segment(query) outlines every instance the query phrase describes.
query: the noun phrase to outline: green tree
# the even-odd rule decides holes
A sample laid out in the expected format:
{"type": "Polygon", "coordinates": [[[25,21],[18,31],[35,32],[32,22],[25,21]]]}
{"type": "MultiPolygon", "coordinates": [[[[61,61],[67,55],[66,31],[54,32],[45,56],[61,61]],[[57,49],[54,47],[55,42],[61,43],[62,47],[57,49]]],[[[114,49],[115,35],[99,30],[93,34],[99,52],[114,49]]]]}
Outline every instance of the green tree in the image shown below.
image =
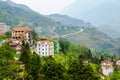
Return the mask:
{"type": "Polygon", "coordinates": [[[11,31],[7,31],[5,34],[7,38],[11,38],[12,34],[11,31]]]}
{"type": "Polygon", "coordinates": [[[30,65],[30,56],[31,54],[29,44],[24,42],[23,40],[22,42],[22,49],[20,57],[20,61],[22,61],[25,65],[25,70],[26,70],[29,75],[30,73],[30,67],[29,69],[30,65]]]}
{"type": "Polygon", "coordinates": [[[37,34],[34,28],[33,27],[32,34],[34,40],[35,40],[37,36],[37,34]]]}
{"type": "Polygon", "coordinates": [[[22,49],[20,57],[20,61],[21,61],[25,64],[29,61],[30,53],[31,55],[29,44],[27,43],[25,43],[24,39],[22,42],[22,49]]]}
{"type": "Polygon", "coordinates": [[[14,70],[15,66],[13,65],[12,64],[13,60],[14,62],[13,55],[15,54],[15,50],[10,47],[6,42],[5,44],[3,44],[0,48],[0,80],[4,80],[5,79],[10,80],[8,79],[12,80],[20,78],[18,74],[17,76],[17,74],[14,70]]]}
{"type": "Polygon", "coordinates": [[[30,74],[34,80],[40,80],[40,56],[34,53],[35,54],[31,55],[30,60],[30,74]]]}
{"type": "Polygon", "coordinates": [[[0,59],[3,59],[7,61],[12,60],[13,60],[13,55],[15,54],[15,50],[12,48],[6,43],[4,44],[0,47],[0,59]]]}
{"type": "Polygon", "coordinates": [[[95,76],[95,73],[89,64],[84,63],[85,59],[85,56],[81,55],[80,55],[78,59],[73,62],[69,68],[68,72],[69,78],[69,80],[99,80],[99,78],[96,74],[95,76]]]}
{"type": "Polygon", "coordinates": [[[115,70],[110,78],[110,80],[119,80],[120,78],[120,69],[116,67],[115,66],[115,70]]]}
{"type": "Polygon", "coordinates": [[[57,62],[53,59],[51,58],[49,59],[48,59],[46,63],[43,65],[42,73],[44,74],[44,78],[42,79],[47,80],[64,80],[65,76],[64,78],[65,69],[64,66],[60,65],[62,64],[55,63],[57,62]]]}
{"type": "Polygon", "coordinates": [[[61,50],[64,54],[65,53],[69,50],[69,47],[71,43],[70,42],[66,40],[61,39],[59,41],[61,50]]]}

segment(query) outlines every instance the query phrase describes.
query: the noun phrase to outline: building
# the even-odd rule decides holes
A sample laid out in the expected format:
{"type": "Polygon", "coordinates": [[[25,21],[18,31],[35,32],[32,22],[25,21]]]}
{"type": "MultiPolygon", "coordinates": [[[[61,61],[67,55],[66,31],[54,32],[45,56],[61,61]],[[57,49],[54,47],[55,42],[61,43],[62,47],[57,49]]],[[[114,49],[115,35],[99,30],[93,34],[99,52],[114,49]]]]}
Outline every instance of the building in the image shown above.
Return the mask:
{"type": "Polygon", "coordinates": [[[104,74],[106,76],[110,76],[113,72],[114,71],[113,64],[111,61],[107,60],[106,61],[102,61],[101,64],[102,74],[104,74]]]}
{"type": "Polygon", "coordinates": [[[118,66],[120,69],[120,60],[116,61],[117,68],[118,66]]]}
{"type": "Polygon", "coordinates": [[[6,23],[0,22],[0,33],[2,34],[10,30],[10,26],[6,25],[6,23]]]}
{"type": "Polygon", "coordinates": [[[18,45],[15,47],[16,53],[17,54],[21,54],[22,47],[18,45]]]}
{"type": "Polygon", "coordinates": [[[33,44],[33,41],[32,30],[27,27],[23,27],[19,26],[18,27],[14,27],[12,30],[12,39],[14,39],[20,41],[24,40],[30,44],[33,44]]]}
{"type": "Polygon", "coordinates": [[[42,36],[41,39],[41,41],[37,42],[37,54],[41,56],[50,56],[54,57],[54,43],[49,41],[50,40],[46,40],[48,39],[44,36],[42,36]]]}
{"type": "Polygon", "coordinates": [[[10,41],[9,44],[9,46],[16,50],[16,54],[20,54],[22,49],[22,47],[18,45],[19,44],[12,42],[14,41],[10,41]]]}

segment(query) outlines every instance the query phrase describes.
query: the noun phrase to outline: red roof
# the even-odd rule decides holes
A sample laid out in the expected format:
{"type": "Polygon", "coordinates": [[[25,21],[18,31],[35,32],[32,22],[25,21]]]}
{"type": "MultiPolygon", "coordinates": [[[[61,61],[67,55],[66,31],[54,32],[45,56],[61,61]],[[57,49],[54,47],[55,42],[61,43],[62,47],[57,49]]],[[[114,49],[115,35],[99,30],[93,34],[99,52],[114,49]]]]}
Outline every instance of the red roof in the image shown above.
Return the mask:
{"type": "Polygon", "coordinates": [[[16,45],[15,50],[21,50],[21,46],[17,46],[16,45]]]}
{"type": "Polygon", "coordinates": [[[11,42],[8,44],[11,46],[16,46],[18,44],[11,42]]]}
{"type": "Polygon", "coordinates": [[[40,37],[42,40],[46,40],[48,38],[46,36],[42,36],[40,37]]]}
{"type": "Polygon", "coordinates": [[[1,22],[0,23],[0,24],[5,25],[7,23],[1,22]]]}
{"type": "Polygon", "coordinates": [[[1,28],[0,28],[1,31],[3,29],[1,28]]]}
{"type": "Polygon", "coordinates": [[[26,27],[15,27],[11,30],[17,31],[21,31],[30,32],[32,30],[30,28],[26,27]]]}

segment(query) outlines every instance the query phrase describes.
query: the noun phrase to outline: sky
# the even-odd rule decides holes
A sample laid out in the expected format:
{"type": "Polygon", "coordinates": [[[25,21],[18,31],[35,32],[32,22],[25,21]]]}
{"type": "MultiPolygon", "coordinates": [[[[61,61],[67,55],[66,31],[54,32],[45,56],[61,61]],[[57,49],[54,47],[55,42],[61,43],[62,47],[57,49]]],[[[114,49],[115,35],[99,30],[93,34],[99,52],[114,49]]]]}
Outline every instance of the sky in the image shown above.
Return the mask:
{"type": "Polygon", "coordinates": [[[18,4],[24,4],[28,6],[32,9],[40,13],[45,15],[57,13],[61,12],[62,10],[75,2],[77,1],[75,0],[68,0],[70,1],[66,0],[11,0],[17,3],[18,4]]]}

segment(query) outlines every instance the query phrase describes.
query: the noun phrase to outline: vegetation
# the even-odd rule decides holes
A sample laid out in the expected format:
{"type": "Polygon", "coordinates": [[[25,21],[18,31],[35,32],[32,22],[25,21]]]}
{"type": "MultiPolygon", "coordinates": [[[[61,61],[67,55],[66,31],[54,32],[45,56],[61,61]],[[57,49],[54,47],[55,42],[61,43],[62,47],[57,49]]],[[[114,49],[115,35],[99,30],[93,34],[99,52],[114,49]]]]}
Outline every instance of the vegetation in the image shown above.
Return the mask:
{"type": "Polygon", "coordinates": [[[0,36],[0,41],[2,41],[3,40],[7,38],[5,37],[7,36],[4,35],[0,36]]]}
{"type": "MultiPolygon", "coordinates": [[[[49,18],[39,14],[31,10],[27,7],[25,7],[9,2],[0,2],[0,22],[6,22],[8,25],[15,26],[22,22],[27,26],[33,27],[37,27],[42,26],[42,30],[41,34],[49,34],[44,32],[52,32],[51,29],[55,28],[55,33],[61,36],[62,35],[77,31],[79,29],[83,28],[84,30],[85,31],[75,36],[74,35],[67,36],[67,40],[68,39],[78,44],[73,44],[70,42],[66,40],[62,39],[59,40],[60,48],[60,52],[56,54],[55,54],[54,58],[50,56],[51,57],[41,57],[35,53],[31,54],[30,48],[28,43],[22,42],[22,49],[21,54],[17,56],[19,59],[19,61],[14,60],[14,57],[16,57],[16,54],[15,50],[8,45],[8,43],[3,44],[0,48],[0,80],[100,80],[102,75],[99,69],[100,69],[100,65],[101,61],[108,59],[106,58],[111,58],[113,62],[114,61],[120,59],[114,55],[114,56],[109,54],[109,53],[100,52],[93,51],[85,46],[82,46],[78,45],[80,43],[87,43],[89,44],[98,49],[102,49],[110,50],[107,48],[113,48],[116,43],[107,36],[98,31],[94,28],[86,28],[75,26],[67,25],[63,25],[59,22],[55,22],[53,21],[49,18]],[[20,62],[20,64],[17,63],[20,62]],[[95,36],[90,36],[93,35],[95,36]]],[[[116,67],[114,72],[112,76],[106,78],[108,78],[112,80],[117,80],[120,78],[119,76],[120,70],[116,67]]],[[[11,37],[11,32],[7,31],[4,36],[0,36],[0,41],[4,40],[6,37],[9,38],[11,37]]],[[[37,37],[36,30],[33,30],[33,37],[36,41],[40,39],[38,38],[37,37]]]]}
{"type": "Polygon", "coordinates": [[[84,79],[88,78],[89,77],[91,79],[98,78],[100,77],[95,75],[96,73],[89,64],[89,63],[84,64],[83,62],[86,61],[86,60],[85,55],[81,55],[84,54],[86,54],[86,50],[85,52],[84,50],[88,49],[84,47],[76,46],[74,45],[69,42],[65,41],[61,39],[60,44],[62,41],[63,45],[62,43],[61,47],[67,45],[67,49],[63,50],[65,49],[61,48],[61,52],[57,54],[54,55],[56,55],[55,58],[49,57],[41,57],[34,52],[35,53],[31,54],[30,49],[28,43],[22,42],[22,51],[20,57],[20,61],[22,61],[25,66],[22,66],[26,69],[23,69],[19,66],[21,65],[16,64],[16,60],[15,62],[14,57],[15,52],[8,44],[4,44],[4,45],[0,47],[0,66],[1,64],[0,71],[1,79],[9,79],[11,80],[16,79],[41,80],[41,79],[48,80],[61,80],[59,79],[66,80],[70,80],[83,78],[84,79]],[[84,68],[80,74],[82,74],[82,72],[87,75],[82,76],[83,75],[79,76],[75,74],[79,74],[79,71],[82,66],[84,68]],[[63,61],[58,58],[57,59],[57,55],[62,57],[63,61]],[[80,55],[84,57],[85,59],[82,59],[79,57],[77,56],[80,55]],[[86,69],[88,69],[88,72],[85,72],[86,69]],[[82,53],[80,50],[82,50],[83,47],[83,49],[82,53]],[[23,73],[20,75],[20,74],[22,71],[23,73]],[[81,59],[81,63],[80,64],[80,59],[81,59]],[[91,74],[90,76],[87,74],[91,74]],[[24,76],[21,77],[21,75],[22,75],[24,76]],[[6,71],[6,76],[5,74],[6,71]],[[69,45],[67,44],[69,43],[69,45]],[[72,60],[71,58],[72,56],[72,60]],[[86,78],[84,77],[86,76],[86,78]],[[74,72],[75,71],[77,72],[74,72]]]}

